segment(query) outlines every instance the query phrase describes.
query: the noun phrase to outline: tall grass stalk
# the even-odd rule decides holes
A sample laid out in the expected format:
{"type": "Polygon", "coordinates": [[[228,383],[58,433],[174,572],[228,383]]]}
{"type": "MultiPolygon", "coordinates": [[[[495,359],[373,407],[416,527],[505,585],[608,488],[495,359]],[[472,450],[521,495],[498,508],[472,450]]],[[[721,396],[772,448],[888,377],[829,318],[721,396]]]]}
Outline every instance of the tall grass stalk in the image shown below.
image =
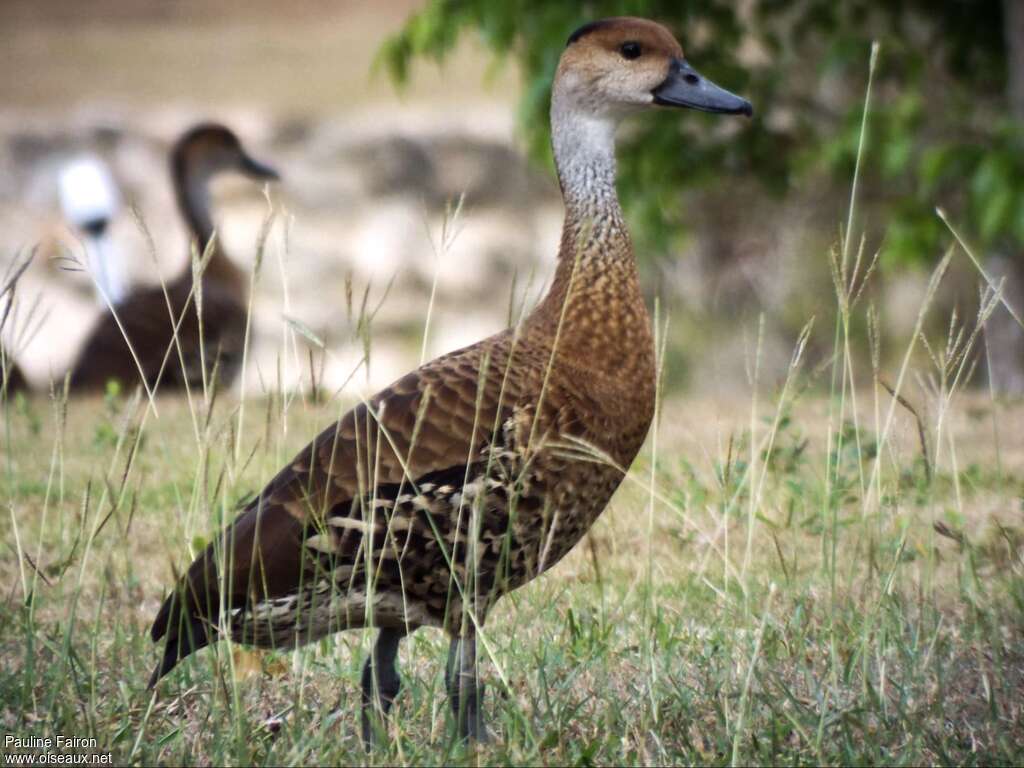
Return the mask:
{"type": "MultiPolygon", "coordinates": [[[[823,564],[827,568],[830,592],[830,652],[832,656],[832,686],[836,691],[840,685],[835,670],[839,667],[835,634],[836,576],[836,562],[838,542],[838,513],[834,504],[832,488],[837,479],[834,475],[838,468],[832,466],[832,457],[841,455],[844,434],[840,426],[845,422],[848,383],[852,383],[849,352],[849,292],[852,286],[847,280],[860,171],[865,150],[873,84],[880,46],[876,40],[872,45],[869,61],[868,76],[846,222],[838,268],[833,257],[832,268],[839,310],[836,315],[830,386],[825,478],[826,482],[822,511],[822,552],[827,554],[823,564]],[[838,420],[840,429],[836,430],[833,406],[836,397],[837,377],[839,390],[838,420]]],[[[816,738],[816,749],[820,755],[827,707],[822,707],[816,738]]],[[[860,431],[855,427],[855,435],[860,431]]]]}

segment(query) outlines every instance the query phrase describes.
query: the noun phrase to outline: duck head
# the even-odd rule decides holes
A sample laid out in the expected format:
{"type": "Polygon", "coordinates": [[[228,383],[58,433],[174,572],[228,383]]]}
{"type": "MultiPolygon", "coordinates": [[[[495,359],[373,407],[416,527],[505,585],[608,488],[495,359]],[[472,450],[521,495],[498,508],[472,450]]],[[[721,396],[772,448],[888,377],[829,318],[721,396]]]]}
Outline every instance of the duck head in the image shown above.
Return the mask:
{"type": "Polygon", "coordinates": [[[752,106],[748,101],[718,86],[700,74],[686,61],[681,46],[664,26],[645,19],[630,17],[614,17],[593,22],[580,27],[569,38],[555,77],[553,99],[572,111],[587,113],[591,116],[617,118],[644,108],[657,107],[680,107],[715,113],[752,115],[752,106]]]}
{"type": "Polygon", "coordinates": [[[210,180],[221,172],[232,171],[240,173],[256,181],[276,181],[280,177],[275,169],[254,159],[246,152],[237,136],[229,129],[219,124],[205,123],[191,128],[176,143],[171,154],[171,175],[179,208],[202,251],[215,232],[210,203],[210,180]]]}
{"type": "Polygon", "coordinates": [[[280,177],[275,169],[254,159],[247,153],[237,136],[227,127],[211,123],[204,123],[191,128],[178,140],[172,153],[172,164],[177,178],[189,177],[207,179],[221,172],[234,171],[258,181],[277,181],[280,177]]]}

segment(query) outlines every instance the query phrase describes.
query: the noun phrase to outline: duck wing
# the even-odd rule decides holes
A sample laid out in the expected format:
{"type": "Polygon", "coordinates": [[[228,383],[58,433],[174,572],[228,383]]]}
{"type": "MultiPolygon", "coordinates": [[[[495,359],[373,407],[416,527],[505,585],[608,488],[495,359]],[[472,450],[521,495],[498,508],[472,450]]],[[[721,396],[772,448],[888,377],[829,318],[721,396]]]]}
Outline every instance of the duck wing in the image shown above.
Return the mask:
{"type": "MultiPolygon", "coordinates": [[[[190,653],[214,641],[221,612],[296,595],[312,576],[318,560],[309,554],[313,536],[343,530],[346,534],[364,525],[362,500],[396,496],[403,487],[413,491],[418,483],[444,476],[461,485],[467,466],[474,464],[517,404],[532,390],[518,360],[514,377],[510,363],[511,338],[508,332],[437,359],[409,374],[351,410],[299,453],[194,562],[158,612],[150,633],[155,642],[166,637],[166,651],[150,682],[151,686],[190,653]]],[[[332,541],[332,556],[350,561],[356,557],[362,536],[343,536],[332,541]]]]}

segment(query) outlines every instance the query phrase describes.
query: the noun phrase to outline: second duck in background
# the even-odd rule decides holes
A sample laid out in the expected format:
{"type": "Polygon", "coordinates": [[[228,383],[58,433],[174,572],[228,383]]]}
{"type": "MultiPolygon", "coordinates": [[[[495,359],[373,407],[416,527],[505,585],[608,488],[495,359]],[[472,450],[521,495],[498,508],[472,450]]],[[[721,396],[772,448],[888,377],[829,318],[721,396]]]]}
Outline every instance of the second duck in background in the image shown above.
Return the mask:
{"type": "Polygon", "coordinates": [[[273,181],[280,178],[276,170],[251,158],[236,135],[224,126],[206,123],[193,127],[178,140],[171,153],[171,174],[178,207],[190,231],[191,241],[200,254],[213,249],[202,275],[201,323],[197,312],[191,258],[178,276],[167,284],[166,291],[159,285],[135,291],[113,306],[115,314],[105,313],[90,334],[71,369],[71,388],[77,392],[103,389],[111,379],[131,386],[143,375],[150,389],[201,387],[215,377],[220,387],[232,384],[241,366],[245,334],[247,277],[226,254],[215,232],[210,202],[210,181],[221,172],[235,171],[257,181],[273,181]]]}

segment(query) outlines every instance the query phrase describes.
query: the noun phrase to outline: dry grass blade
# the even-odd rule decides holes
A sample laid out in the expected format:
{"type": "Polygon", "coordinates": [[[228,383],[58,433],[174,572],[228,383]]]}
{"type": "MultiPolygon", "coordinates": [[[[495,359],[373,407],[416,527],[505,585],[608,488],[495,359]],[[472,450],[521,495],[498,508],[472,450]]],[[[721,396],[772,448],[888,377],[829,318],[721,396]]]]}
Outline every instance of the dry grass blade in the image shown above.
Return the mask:
{"type": "Polygon", "coordinates": [[[291,329],[300,335],[317,348],[322,350],[326,348],[324,340],[318,335],[307,325],[297,318],[282,314],[281,317],[291,329]]]}
{"type": "Polygon", "coordinates": [[[1024,330],[1024,322],[1018,312],[1006,299],[1002,294],[1000,287],[987,273],[981,265],[980,261],[962,237],[959,232],[951,223],[945,210],[940,207],[935,209],[936,213],[954,237],[991,290],[999,297],[999,301],[1019,326],[1024,330]]]}
{"type": "Polygon", "coordinates": [[[966,539],[962,531],[953,530],[943,522],[938,520],[933,523],[933,528],[935,532],[958,543],[962,547],[966,545],[966,539]]]}
{"type": "Polygon", "coordinates": [[[927,483],[931,484],[933,475],[924,422],[917,410],[904,396],[896,392],[890,384],[883,378],[879,377],[878,380],[882,387],[914,417],[916,424],[922,459],[927,483]]]}

